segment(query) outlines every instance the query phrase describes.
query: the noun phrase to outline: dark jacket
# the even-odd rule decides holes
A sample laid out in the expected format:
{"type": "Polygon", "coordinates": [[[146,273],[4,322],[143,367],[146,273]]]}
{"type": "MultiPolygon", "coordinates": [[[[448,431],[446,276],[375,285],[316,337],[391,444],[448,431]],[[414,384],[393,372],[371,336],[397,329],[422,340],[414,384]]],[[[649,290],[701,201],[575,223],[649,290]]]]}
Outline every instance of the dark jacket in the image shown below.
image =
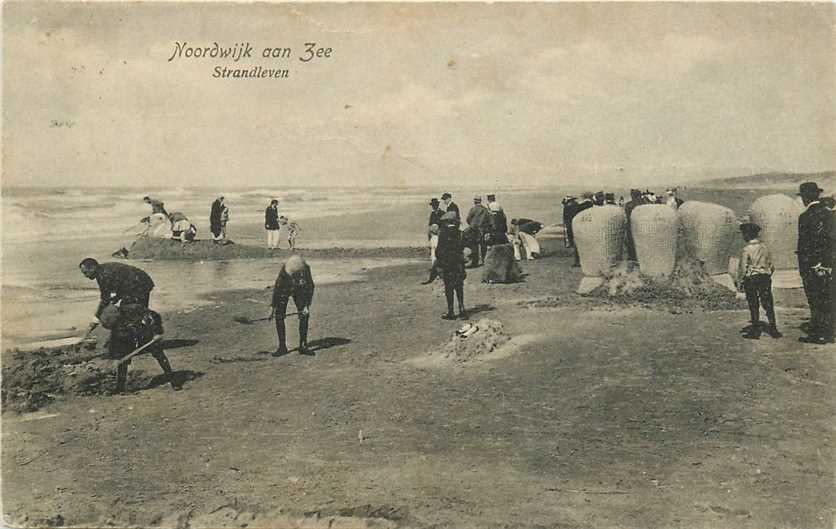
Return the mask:
{"type": "Polygon", "coordinates": [[[466,219],[468,226],[481,230],[483,230],[490,222],[490,211],[484,205],[478,204],[480,205],[474,205],[470,210],[466,219]]]}
{"type": "Polygon", "coordinates": [[[819,202],[808,206],[806,210],[800,214],[798,224],[798,244],[797,248],[799,271],[804,274],[817,264],[827,267],[833,267],[836,241],[833,240],[834,235],[833,231],[834,213],[819,202]]]}
{"type": "Polygon", "coordinates": [[[519,231],[525,233],[529,235],[534,236],[543,228],[543,224],[534,220],[525,218],[517,219],[517,226],[519,231]]]}
{"type": "Polygon", "coordinates": [[[223,209],[223,205],[219,199],[216,199],[212,204],[211,208],[210,217],[210,230],[213,235],[219,236],[221,232],[221,218],[223,209]]]}
{"type": "MultiPolygon", "coordinates": [[[[137,348],[147,343],[156,335],[163,335],[162,317],[156,312],[136,305],[132,305],[122,309],[119,319],[111,331],[109,343],[109,351],[112,357],[120,358],[127,355],[137,348]]],[[[149,354],[161,349],[161,344],[156,344],[148,348],[149,354]]]]}
{"type": "Polygon", "coordinates": [[[450,203],[445,210],[445,212],[455,211],[458,219],[460,223],[462,221],[461,216],[459,208],[456,203],[451,201],[450,203]]]}
{"type": "Polygon", "coordinates": [[[438,243],[436,250],[437,265],[444,270],[453,270],[464,269],[463,243],[461,231],[457,228],[453,228],[442,225],[439,230],[438,243]]]}
{"type": "Polygon", "coordinates": [[[309,266],[306,264],[302,273],[304,276],[306,285],[301,290],[297,288],[283,265],[274,284],[272,302],[272,307],[277,307],[286,302],[292,296],[299,309],[305,306],[309,306],[313,297],[315,286],[309,266]]]}
{"type": "Polygon", "coordinates": [[[108,262],[99,264],[96,278],[99,287],[101,300],[96,313],[97,318],[108,304],[114,303],[124,298],[131,298],[142,299],[147,298],[154,286],[154,282],[148,274],[140,269],[126,264],[114,262],[108,262]]]}
{"type": "Polygon", "coordinates": [[[439,225],[441,224],[440,220],[445,212],[440,209],[436,209],[431,211],[429,218],[428,226],[434,224],[439,225]]]}
{"type": "Polygon", "coordinates": [[[278,209],[271,206],[268,206],[265,211],[265,229],[270,230],[279,230],[280,228],[278,217],[278,209]]]}
{"type": "Polygon", "coordinates": [[[491,212],[492,228],[492,233],[491,233],[493,244],[503,244],[508,243],[507,233],[508,233],[507,219],[503,211],[499,211],[495,212],[491,212]]]}

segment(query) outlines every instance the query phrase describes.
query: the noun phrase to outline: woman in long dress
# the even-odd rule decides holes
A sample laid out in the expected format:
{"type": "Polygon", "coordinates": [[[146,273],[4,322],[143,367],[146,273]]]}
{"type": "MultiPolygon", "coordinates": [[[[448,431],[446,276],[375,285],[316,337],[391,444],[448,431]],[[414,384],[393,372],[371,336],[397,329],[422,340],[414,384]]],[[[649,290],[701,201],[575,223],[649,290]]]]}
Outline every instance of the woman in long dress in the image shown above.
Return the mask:
{"type": "Polygon", "coordinates": [[[220,241],[222,234],[222,224],[221,219],[224,207],[224,196],[220,196],[212,203],[210,215],[210,229],[214,241],[216,242],[220,241]]]}

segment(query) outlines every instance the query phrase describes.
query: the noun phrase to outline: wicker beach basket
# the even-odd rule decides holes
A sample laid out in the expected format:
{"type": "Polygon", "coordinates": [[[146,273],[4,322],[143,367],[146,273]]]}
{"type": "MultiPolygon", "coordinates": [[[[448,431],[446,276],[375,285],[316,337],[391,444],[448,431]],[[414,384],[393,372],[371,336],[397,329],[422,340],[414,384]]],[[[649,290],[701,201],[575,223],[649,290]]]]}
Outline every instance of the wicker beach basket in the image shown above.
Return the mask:
{"type": "Polygon", "coordinates": [[[798,264],[796,255],[798,235],[798,217],[803,210],[796,200],[782,194],[774,194],[759,198],[752,205],[750,209],[750,220],[761,227],[761,232],[759,238],[769,248],[773,264],[777,270],[797,268],[798,264]]]}
{"type": "Polygon", "coordinates": [[[584,275],[594,277],[602,275],[618,264],[621,259],[624,246],[626,219],[623,209],[616,206],[607,205],[587,209],[575,216],[572,222],[575,241],[580,257],[582,271],[584,275]]]}
{"type": "Polygon", "coordinates": [[[705,271],[710,274],[720,274],[726,272],[738,233],[738,223],[733,210],[717,204],[694,201],[687,201],[678,210],[683,229],[683,240],[679,242],[685,245],[684,250],[691,256],[703,262],[705,271]]]}
{"type": "Polygon", "coordinates": [[[679,224],[677,210],[665,205],[648,204],[636,207],[631,214],[631,231],[635,244],[637,257],[641,271],[644,275],[658,279],[664,279],[670,276],[674,269],[676,258],[677,235],[679,224]]]}

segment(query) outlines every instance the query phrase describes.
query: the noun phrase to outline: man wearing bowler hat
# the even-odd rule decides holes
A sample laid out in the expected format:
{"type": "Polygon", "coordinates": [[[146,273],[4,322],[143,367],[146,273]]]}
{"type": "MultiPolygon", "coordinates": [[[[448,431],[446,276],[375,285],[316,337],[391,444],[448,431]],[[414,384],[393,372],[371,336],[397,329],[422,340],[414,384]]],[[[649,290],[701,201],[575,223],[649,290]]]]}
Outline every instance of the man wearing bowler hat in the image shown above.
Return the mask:
{"type": "Polygon", "coordinates": [[[836,246],[834,239],[833,212],[820,202],[819,198],[822,191],[815,182],[806,182],[800,185],[799,194],[806,208],[798,218],[798,242],[797,251],[799,270],[810,309],[811,317],[808,335],[799,339],[803,342],[817,344],[834,343],[833,302],[833,269],[836,246]]]}

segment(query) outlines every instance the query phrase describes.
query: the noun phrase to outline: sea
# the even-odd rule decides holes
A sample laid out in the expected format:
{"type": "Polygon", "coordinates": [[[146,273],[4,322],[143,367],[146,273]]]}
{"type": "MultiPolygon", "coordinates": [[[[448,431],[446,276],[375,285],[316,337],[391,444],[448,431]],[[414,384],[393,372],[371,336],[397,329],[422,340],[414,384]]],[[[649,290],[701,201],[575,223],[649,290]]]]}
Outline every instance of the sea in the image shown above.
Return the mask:
{"type": "MultiPolygon", "coordinates": [[[[140,228],[139,219],[150,214],[150,206],[142,201],[144,195],[164,201],[167,212],[182,211],[198,228],[198,238],[207,238],[209,211],[213,200],[222,193],[231,211],[230,224],[235,226],[234,242],[262,246],[264,210],[273,198],[279,200],[279,211],[301,225],[300,248],[391,246],[424,246],[429,197],[440,195],[440,191],[422,187],[406,188],[310,188],[272,189],[267,187],[230,189],[186,188],[2,188],[2,302],[0,308],[3,350],[30,346],[82,335],[99,300],[97,285],[80,274],[78,264],[85,256],[108,262],[116,249],[130,246],[140,228]],[[349,223],[368,223],[346,229],[339,220],[349,223]],[[329,226],[333,228],[312,229],[308,226],[329,226]]],[[[282,261],[278,258],[219,261],[125,261],[146,270],[157,284],[151,296],[151,308],[162,312],[191,310],[202,305],[217,303],[214,294],[222,290],[265,289],[272,285],[282,261]]],[[[509,203],[520,215],[550,223],[560,222],[560,191],[494,189],[504,201],[507,212],[509,203]]],[[[394,259],[333,259],[311,262],[318,284],[362,280],[364,269],[400,263],[394,259]]],[[[451,190],[464,212],[471,205],[472,189],[451,190]]],[[[260,316],[267,306],[254,305],[260,316]]]]}

